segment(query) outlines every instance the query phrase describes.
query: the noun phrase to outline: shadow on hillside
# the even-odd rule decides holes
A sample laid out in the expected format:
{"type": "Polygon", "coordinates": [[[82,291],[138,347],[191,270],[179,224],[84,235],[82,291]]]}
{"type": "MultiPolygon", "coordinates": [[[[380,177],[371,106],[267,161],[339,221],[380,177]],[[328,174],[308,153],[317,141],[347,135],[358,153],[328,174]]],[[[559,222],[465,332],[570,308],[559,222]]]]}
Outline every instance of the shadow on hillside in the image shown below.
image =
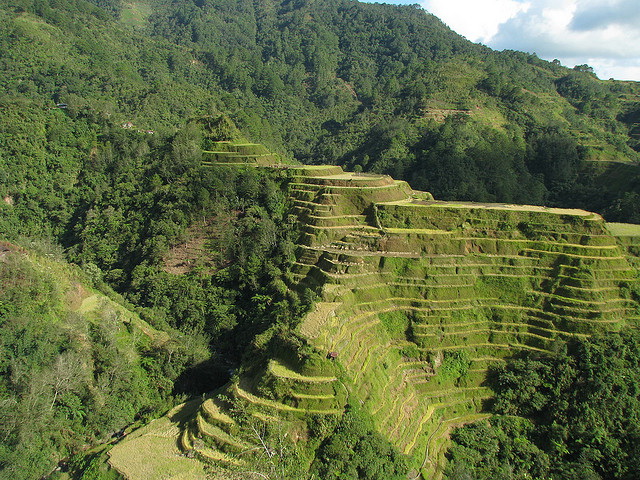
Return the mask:
{"type": "Polygon", "coordinates": [[[185,370],[175,381],[173,394],[185,394],[190,396],[199,395],[212,391],[224,385],[229,381],[231,374],[230,366],[222,362],[217,358],[212,358],[185,370]]]}

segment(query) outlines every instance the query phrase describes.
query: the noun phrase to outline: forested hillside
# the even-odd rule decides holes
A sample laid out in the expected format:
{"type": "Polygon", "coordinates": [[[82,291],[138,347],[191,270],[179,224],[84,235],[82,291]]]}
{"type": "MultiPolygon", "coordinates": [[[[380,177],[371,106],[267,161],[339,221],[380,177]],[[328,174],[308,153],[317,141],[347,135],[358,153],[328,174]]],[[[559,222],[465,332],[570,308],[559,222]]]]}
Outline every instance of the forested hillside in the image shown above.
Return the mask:
{"type": "Polygon", "coordinates": [[[637,205],[637,169],[608,162],[637,162],[638,86],[633,82],[599,81],[586,65],[570,69],[518,52],[496,52],[465,40],[418,7],[358,3],[352,0],[308,1],[254,1],[222,0],[214,2],[97,2],[97,6],[82,1],[5,3],[1,19],[3,104],[16,112],[10,122],[31,124],[56,102],[66,104],[66,118],[130,127],[145,132],[176,131],[189,117],[225,111],[251,139],[307,163],[336,163],[367,171],[384,172],[411,181],[415,188],[431,190],[439,198],[583,206],[618,220],[634,218],[637,205]]]}
{"type": "MultiPolygon", "coordinates": [[[[202,125],[192,124],[170,141],[116,130],[123,137],[111,137],[108,158],[93,158],[75,174],[80,180],[62,193],[53,185],[32,186],[30,202],[2,202],[2,236],[13,240],[0,247],[0,320],[3,326],[3,403],[2,478],[37,478],[51,471],[58,461],[108,439],[110,435],[136,421],[156,416],[185,396],[203,393],[228,381],[229,370],[237,367],[254,337],[278,322],[286,324],[306,310],[313,297],[287,290],[282,279],[292,261],[296,226],[286,215],[285,192],[275,177],[267,172],[229,168],[205,170],[198,164],[172,164],[162,152],[176,153],[182,137],[190,129],[203,135],[202,125]],[[135,331],[141,321],[121,320],[123,306],[101,304],[100,295],[92,295],[91,288],[100,288],[153,325],[142,332],[153,337],[147,341],[135,331]],[[180,263],[187,271],[177,275],[168,260],[195,236],[206,244],[195,258],[192,253],[180,263]],[[63,255],[82,268],[59,265],[48,257],[62,260],[63,255]],[[58,375],[62,375],[64,396],[56,393],[58,375]],[[108,283],[125,295],[130,304],[111,291],[108,283]],[[147,137],[159,139],[155,145],[146,144],[147,137]],[[69,432],[61,436],[54,432],[60,428],[69,432]],[[72,382],[65,375],[82,376],[72,382]],[[127,388],[126,396],[117,389],[127,388]]],[[[60,183],[70,182],[61,174],[60,183]]]]}
{"type": "Polygon", "coordinates": [[[207,345],[199,338],[189,338],[168,327],[160,332],[140,318],[125,301],[98,278],[63,262],[59,248],[40,243],[28,243],[28,249],[2,241],[0,245],[0,320],[2,324],[0,339],[1,371],[0,427],[3,433],[0,443],[0,478],[39,478],[53,470],[58,461],[90,446],[107,442],[136,422],[142,423],[164,411],[173,402],[174,382],[184,369],[208,358],[207,345]]]}
{"type": "MultiPolygon", "coordinates": [[[[266,450],[256,469],[275,478],[388,478],[438,469],[444,464],[402,455],[397,446],[444,449],[448,423],[426,425],[430,438],[401,438],[401,421],[394,430],[382,428],[410,407],[383,389],[362,338],[346,347],[361,364],[372,398],[384,398],[376,417],[343,385],[359,385],[342,368],[296,329],[309,312],[326,304],[324,285],[346,292],[349,321],[372,314],[382,337],[401,350],[385,353],[383,376],[412,364],[423,384],[444,363],[437,387],[498,391],[496,404],[487,410],[506,417],[454,435],[450,478],[487,478],[513,471],[564,479],[569,471],[597,478],[633,478],[635,468],[623,452],[637,448],[637,433],[622,417],[636,418],[638,407],[630,394],[620,398],[610,422],[602,425],[597,438],[583,432],[592,418],[605,414],[586,401],[583,413],[566,410],[585,383],[602,398],[614,398],[623,377],[637,365],[637,335],[624,333],[609,340],[584,338],[549,358],[556,335],[571,335],[545,317],[543,326],[520,325],[508,338],[543,338],[544,353],[495,371],[496,383],[475,385],[488,369],[485,359],[470,376],[470,356],[421,353],[409,326],[421,322],[386,298],[394,288],[413,301],[469,301],[490,337],[500,316],[478,304],[475,298],[498,288],[552,317],[555,301],[570,301],[578,323],[603,316],[612,329],[628,325],[638,294],[630,258],[638,252],[634,242],[623,255],[600,218],[597,232],[579,228],[582,213],[540,231],[529,229],[507,207],[499,221],[467,204],[469,221],[433,228],[411,213],[399,224],[379,222],[376,201],[429,201],[429,194],[414,198],[409,185],[376,174],[389,174],[442,200],[519,203],[582,208],[599,212],[609,221],[640,222],[640,87],[636,82],[599,81],[587,65],[569,68],[519,52],[498,52],[470,43],[419,7],[363,4],[353,0],[256,0],[168,1],[0,0],[0,478],[42,478],[62,460],[79,478],[107,480],[119,475],[106,469],[101,449],[113,434],[156,418],[188,397],[199,396],[232,380],[219,403],[230,412],[180,426],[186,444],[219,421],[235,435],[251,418],[241,405],[322,404],[321,412],[347,408],[341,418],[313,414],[293,423],[289,457],[266,450]],[[408,266],[426,244],[451,258],[469,255],[463,264],[408,266]],[[529,397],[558,364],[568,365],[560,391],[529,397]],[[215,162],[234,155],[227,143],[242,157],[266,157],[279,166],[270,170],[215,162]],[[546,259],[544,280],[536,280],[538,269],[526,270],[529,280],[512,280],[510,271],[529,268],[530,249],[546,259]],[[450,285],[438,268],[470,269],[474,284],[450,285]],[[341,165],[357,174],[321,168],[284,169],[296,163],[341,165]],[[375,313],[368,288],[380,289],[383,307],[400,311],[375,313]],[[435,285],[409,285],[411,267],[435,285]],[[564,405],[553,418],[544,415],[555,394],[564,405]],[[377,281],[371,285],[349,284],[364,274],[377,281]],[[492,437],[492,452],[484,452],[477,440],[492,437]],[[611,264],[621,277],[594,278],[607,270],[611,264]],[[474,255],[490,257],[506,257],[477,266],[474,255]],[[518,447],[527,452],[527,461],[513,462],[518,447]],[[326,207],[326,198],[343,198],[344,205],[326,207]],[[508,441],[512,431],[523,441],[515,447],[508,441]],[[568,278],[563,269],[580,270],[582,276],[568,278]],[[534,295],[522,286],[529,281],[540,290],[534,295]],[[485,280],[483,271],[507,280],[485,280]],[[603,457],[612,457],[602,469],[595,464],[603,457]],[[303,396],[290,397],[293,383],[303,396]],[[387,287],[388,274],[400,277],[387,287]],[[626,306],[607,310],[612,301],[626,306]],[[601,372],[604,386],[591,372],[601,372]]],[[[276,443],[285,434],[274,428],[264,434],[276,443]]],[[[432,209],[454,219],[446,205],[432,209]]]]}
{"type": "Polygon", "coordinates": [[[639,444],[637,425],[640,408],[638,396],[638,375],[639,341],[637,331],[574,342],[568,348],[549,358],[524,358],[507,367],[495,369],[494,385],[498,394],[492,410],[497,414],[490,421],[467,426],[454,434],[447,477],[454,480],[468,478],[481,479],[538,477],[571,479],[636,478],[639,474],[637,461],[639,444]]]}

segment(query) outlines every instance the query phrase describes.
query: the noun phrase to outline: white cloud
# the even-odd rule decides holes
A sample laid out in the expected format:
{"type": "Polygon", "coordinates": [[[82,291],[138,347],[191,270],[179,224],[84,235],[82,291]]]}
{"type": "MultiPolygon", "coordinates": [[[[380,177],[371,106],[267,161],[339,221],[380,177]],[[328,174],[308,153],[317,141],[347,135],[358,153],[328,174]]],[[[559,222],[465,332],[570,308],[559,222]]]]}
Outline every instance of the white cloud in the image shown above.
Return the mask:
{"type": "MultiPolygon", "coordinates": [[[[501,25],[499,31],[487,44],[498,49],[507,48],[535,52],[544,57],[552,57],[631,58],[640,55],[640,28],[624,27],[616,22],[600,22],[593,28],[587,29],[584,23],[580,29],[573,28],[574,22],[587,12],[584,5],[595,1],[581,0],[538,0],[524,13],[517,14],[501,25]]],[[[601,0],[601,4],[607,0],[601,0]]]]}
{"type": "MultiPolygon", "coordinates": [[[[601,79],[608,79],[612,78],[620,80],[633,80],[640,81],[640,59],[627,59],[623,61],[599,58],[592,58],[582,63],[586,63],[593,67],[601,79]]],[[[581,63],[577,58],[565,64],[570,66],[581,63]]]]}
{"type": "Polygon", "coordinates": [[[472,0],[426,0],[421,3],[426,10],[435,15],[443,21],[452,29],[474,42],[485,42],[497,33],[500,24],[510,19],[520,12],[526,11],[530,4],[514,0],[486,0],[482,1],[472,0]]]}
{"type": "Polygon", "coordinates": [[[536,53],[541,57],[549,60],[557,58],[567,66],[587,63],[594,67],[600,78],[640,79],[640,7],[638,0],[530,0],[526,1],[510,0],[422,0],[424,9],[437,16],[454,30],[473,41],[479,41],[495,49],[510,49],[536,53]]]}

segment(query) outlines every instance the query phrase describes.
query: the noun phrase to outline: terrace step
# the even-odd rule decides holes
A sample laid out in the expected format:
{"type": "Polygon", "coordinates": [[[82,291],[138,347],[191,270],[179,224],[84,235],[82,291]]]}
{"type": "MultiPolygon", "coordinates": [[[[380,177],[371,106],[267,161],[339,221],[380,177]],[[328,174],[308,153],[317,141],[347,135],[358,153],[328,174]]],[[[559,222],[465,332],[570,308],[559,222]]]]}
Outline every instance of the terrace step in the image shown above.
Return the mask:
{"type": "Polygon", "coordinates": [[[221,428],[215,425],[208,423],[199,411],[196,417],[195,424],[200,435],[209,439],[215,444],[216,448],[226,453],[239,453],[250,450],[253,446],[242,440],[237,439],[230,435],[221,428]]]}
{"type": "MultiPolygon", "coordinates": [[[[301,232],[291,283],[299,281],[319,294],[321,299],[298,327],[298,332],[320,352],[336,352],[341,371],[340,383],[370,411],[379,430],[405,453],[425,451],[441,459],[448,431],[455,425],[482,418],[483,401],[493,394],[483,385],[488,369],[523,351],[550,355],[562,341],[620,327],[633,304],[619,288],[637,280],[624,251],[608,232],[601,217],[589,212],[525,206],[430,201],[410,190],[406,184],[381,175],[356,175],[344,172],[338,167],[291,167],[289,197],[300,222],[301,232]],[[467,373],[455,382],[439,377],[436,359],[457,351],[465,351],[471,361],[467,373]],[[405,355],[431,360],[406,359],[405,355]]],[[[338,377],[313,376],[272,360],[266,372],[288,385],[287,396],[282,402],[260,397],[244,384],[234,386],[236,396],[256,406],[258,411],[339,414],[339,408],[314,408],[336,400],[338,377]],[[314,406],[305,410],[296,405],[314,406]]],[[[427,461],[424,471],[434,471],[427,461]]]]}
{"type": "Polygon", "coordinates": [[[331,415],[338,415],[343,413],[343,409],[309,409],[293,407],[276,401],[257,396],[244,389],[237,384],[233,384],[233,392],[237,397],[257,406],[266,408],[269,410],[273,410],[306,414],[331,415]]]}
{"type": "Polygon", "coordinates": [[[314,383],[329,383],[337,381],[337,377],[333,376],[308,376],[302,375],[290,369],[286,366],[276,360],[272,359],[269,363],[268,368],[269,372],[278,377],[284,378],[301,382],[314,383]]]}
{"type": "Polygon", "coordinates": [[[200,407],[200,410],[206,421],[214,425],[228,428],[236,425],[235,421],[232,418],[222,411],[221,405],[215,398],[207,398],[200,407]]]}
{"type": "Polygon", "coordinates": [[[243,461],[226,454],[219,450],[206,446],[201,440],[194,437],[190,429],[185,429],[181,434],[179,441],[180,448],[187,454],[191,451],[195,452],[196,456],[206,463],[222,464],[222,465],[234,467],[239,467],[244,465],[243,461]]]}

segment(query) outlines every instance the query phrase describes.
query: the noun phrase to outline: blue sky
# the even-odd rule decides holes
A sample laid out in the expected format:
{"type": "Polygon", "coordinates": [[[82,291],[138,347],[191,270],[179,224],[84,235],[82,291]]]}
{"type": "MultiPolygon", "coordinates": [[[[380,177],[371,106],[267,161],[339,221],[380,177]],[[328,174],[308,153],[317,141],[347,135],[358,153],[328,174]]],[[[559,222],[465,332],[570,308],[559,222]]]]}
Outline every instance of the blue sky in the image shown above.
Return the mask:
{"type": "Polygon", "coordinates": [[[426,10],[435,15],[456,32],[475,42],[479,42],[498,50],[511,49],[534,53],[547,60],[559,59],[567,67],[588,63],[602,79],[614,78],[622,80],[640,80],[640,0],[390,0],[380,3],[403,4],[419,4],[426,10]]]}

